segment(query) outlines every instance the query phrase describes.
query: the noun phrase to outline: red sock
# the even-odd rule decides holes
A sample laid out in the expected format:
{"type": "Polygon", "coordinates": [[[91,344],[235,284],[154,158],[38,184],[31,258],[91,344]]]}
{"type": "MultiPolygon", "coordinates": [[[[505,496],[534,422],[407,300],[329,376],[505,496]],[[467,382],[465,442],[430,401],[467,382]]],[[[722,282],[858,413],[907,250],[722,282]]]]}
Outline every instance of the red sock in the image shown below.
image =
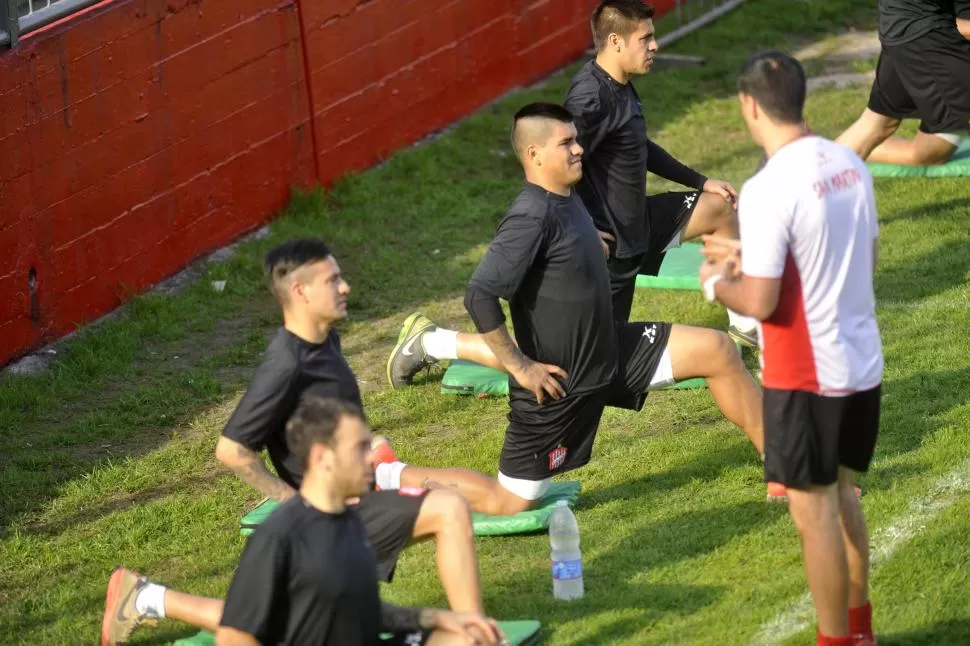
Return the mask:
{"type": "Polygon", "coordinates": [[[854,639],[850,636],[842,637],[830,637],[824,636],[821,632],[817,632],[817,646],[853,646],[854,639]]]}
{"type": "Polygon", "coordinates": [[[862,635],[871,640],[873,637],[872,624],[871,626],[872,610],[871,603],[867,602],[865,605],[853,608],[849,608],[849,626],[851,635],[862,635]]]}

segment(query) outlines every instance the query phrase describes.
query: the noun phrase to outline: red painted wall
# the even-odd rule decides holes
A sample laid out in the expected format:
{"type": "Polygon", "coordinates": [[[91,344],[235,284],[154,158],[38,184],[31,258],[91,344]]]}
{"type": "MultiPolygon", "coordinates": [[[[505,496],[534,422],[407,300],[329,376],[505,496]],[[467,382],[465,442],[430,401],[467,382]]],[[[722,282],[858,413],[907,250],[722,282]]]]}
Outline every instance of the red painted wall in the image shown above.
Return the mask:
{"type": "Polygon", "coordinates": [[[0,365],[117,307],[129,291],[141,291],[198,258],[259,226],[287,203],[290,187],[332,182],[342,174],[366,168],[396,150],[462,117],[509,89],[533,82],[581,55],[590,42],[587,19],[597,0],[114,0],[23,40],[17,49],[0,53],[0,365]]]}

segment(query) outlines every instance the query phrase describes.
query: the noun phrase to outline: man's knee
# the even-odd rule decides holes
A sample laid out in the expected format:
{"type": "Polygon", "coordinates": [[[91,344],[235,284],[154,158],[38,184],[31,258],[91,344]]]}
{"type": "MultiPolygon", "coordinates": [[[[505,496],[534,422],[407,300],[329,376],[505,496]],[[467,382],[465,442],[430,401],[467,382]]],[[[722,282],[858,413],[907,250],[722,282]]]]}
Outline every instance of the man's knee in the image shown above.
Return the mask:
{"type": "Polygon", "coordinates": [[[678,325],[674,324],[668,343],[674,377],[678,381],[695,377],[707,378],[720,376],[732,371],[744,368],[743,361],[736,345],[725,332],[709,328],[678,325]]]}
{"type": "Polygon", "coordinates": [[[427,493],[419,511],[414,536],[418,538],[447,531],[458,531],[471,533],[471,509],[467,501],[456,491],[445,489],[435,489],[427,493]]]}
{"type": "Polygon", "coordinates": [[[825,531],[839,522],[838,486],[835,484],[827,486],[809,486],[805,488],[788,487],[789,510],[797,529],[803,536],[825,531]]]}

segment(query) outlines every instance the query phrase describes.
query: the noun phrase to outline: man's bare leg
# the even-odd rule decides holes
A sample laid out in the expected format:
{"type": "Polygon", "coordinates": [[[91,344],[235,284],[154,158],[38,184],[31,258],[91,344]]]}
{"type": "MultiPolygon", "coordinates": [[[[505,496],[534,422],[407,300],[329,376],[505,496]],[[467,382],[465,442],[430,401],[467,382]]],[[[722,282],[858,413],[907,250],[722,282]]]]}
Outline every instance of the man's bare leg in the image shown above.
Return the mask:
{"type": "Polygon", "coordinates": [[[739,228],[737,212],[734,205],[718,195],[711,193],[701,193],[696,206],[682,233],[682,241],[689,241],[706,234],[713,234],[733,240],[739,239],[739,228]]]}
{"type": "Polygon", "coordinates": [[[928,166],[942,164],[950,160],[957,148],[957,144],[952,139],[919,131],[912,140],[894,136],[887,138],[872,151],[867,160],[873,162],[911,166],[928,166]]]}
{"type": "Polygon", "coordinates": [[[854,489],[854,472],[840,467],[839,478],[840,518],[848,570],[848,596],[849,628],[854,637],[861,635],[870,640],[874,640],[871,619],[872,611],[868,596],[868,584],[870,568],[869,538],[865,520],[858,497],[854,489]]]}
{"type": "Polygon", "coordinates": [[[853,150],[863,159],[867,159],[876,147],[893,135],[898,128],[901,120],[878,114],[867,107],[857,121],[837,138],[836,142],[853,150]]]}
{"type": "Polygon", "coordinates": [[[446,490],[433,490],[427,494],[421,507],[412,533],[415,540],[435,539],[436,545],[436,557],[439,576],[450,607],[453,611],[484,613],[484,607],[480,585],[476,550],[469,505],[459,493],[446,490]]]}
{"type": "Polygon", "coordinates": [[[132,571],[121,568],[114,571],[109,581],[102,627],[102,646],[112,646],[117,643],[125,643],[133,632],[141,625],[154,625],[161,619],[175,619],[204,630],[215,633],[221,620],[224,604],[222,600],[186,594],[165,588],[132,571]]]}
{"type": "Polygon", "coordinates": [[[760,389],[746,369],[736,346],[726,334],[717,330],[674,324],[671,329],[667,347],[670,353],[674,378],[679,381],[697,377],[704,378],[714,399],[724,416],[742,430],[760,454],[764,453],[762,397],[760,389]]]}
{"type": "Polygon", "coordinates": [[[848,612],[849,602],[849,573],[840,517],[840,488],[837,483],[827,486],[788,490],[789,506],[792,517],[800,533],[808,583],[815,606],[820,635],[830,638],[849,638],[848,612]]]}

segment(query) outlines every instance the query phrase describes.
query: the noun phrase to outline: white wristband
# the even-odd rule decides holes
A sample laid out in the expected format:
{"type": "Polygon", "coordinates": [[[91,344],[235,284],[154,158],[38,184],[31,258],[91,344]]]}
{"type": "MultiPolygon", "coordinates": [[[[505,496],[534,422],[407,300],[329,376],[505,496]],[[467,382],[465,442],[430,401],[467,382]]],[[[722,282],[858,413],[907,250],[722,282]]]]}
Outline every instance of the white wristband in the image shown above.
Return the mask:
{"type": "Polygon", "coordinates": [[[723,276],[719,273],[708,278],[703,285],[703,292],[705,297],[708,302],[712,303],[716,301],[715,286],[717,282],[721,280],[723,276]]]}

